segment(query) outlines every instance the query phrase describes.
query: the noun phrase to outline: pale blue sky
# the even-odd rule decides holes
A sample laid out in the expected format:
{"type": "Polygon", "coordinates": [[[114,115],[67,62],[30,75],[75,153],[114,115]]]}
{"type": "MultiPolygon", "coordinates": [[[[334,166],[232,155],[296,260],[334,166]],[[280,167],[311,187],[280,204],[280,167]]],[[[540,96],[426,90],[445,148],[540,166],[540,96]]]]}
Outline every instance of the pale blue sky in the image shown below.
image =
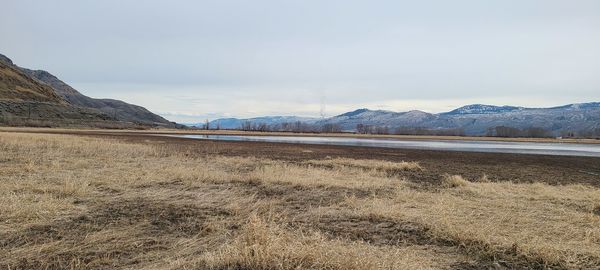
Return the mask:
{"type": "Polygon", "coordinates": [[[227,1],[143,1],[121,0],[96,1],[88,0],[53,1],[3,0],[0,21],[0,51],[21,66],[48,70],[88,96],[116,98],[141,105],[172,120],[189,122],[225,116],[293,115],[318,116],[322,103],[326,104],[326,115],[332,115],[362,107],[400,111],[418,109],[433,112],[445,111],[469,103],[505,104],[527,106],[550,106],[576,102],[600,101],[600,1],[505,0],[491,1],[334,1],[318,0],[227,1]]]}

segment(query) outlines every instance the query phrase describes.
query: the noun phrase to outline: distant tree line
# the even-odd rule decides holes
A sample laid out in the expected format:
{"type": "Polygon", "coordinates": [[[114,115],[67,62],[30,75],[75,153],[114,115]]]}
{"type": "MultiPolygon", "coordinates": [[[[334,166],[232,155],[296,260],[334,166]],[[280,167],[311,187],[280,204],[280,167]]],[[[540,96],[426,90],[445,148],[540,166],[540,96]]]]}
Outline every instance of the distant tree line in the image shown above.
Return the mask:
{"type": "Polygon", "coordinates": [[[460,128],[442,129],[431,129],[420,127],[401,127],[393,128],[389,126],[366,125],[362,124],[358,124],[356,127],[356,132],[359,134],[384,134],[407,135],[422,135],[445,136],[464,136],[465,134],[464,129],[460,128]]]}
{"type": "Polygon", "coordinates": [[[593,128],[585,130],[575,131],[562,131],[560,132],[560,136],[564,138],[591,138],[600,139],[600,127],[596,127],[598,128],[593,128]]]}
{"type": "Polygon", "coordinates": [[[587,129],[577,130],[579,131],[565,130],[551,131],[543,128],[537,127],[532,127],[521,129],[516,128],[512,127],[502,126],[498,126],[489,128],[486,135],[488,136],[505,137],[518,137],[541,138],[557,137],[568,138],[591,138],[600,139],[600,127],[587,129]]]}
{"type": "Polygon", "coordinates": [[[420,135],[443,136],[466,136],[465,132],[463,128],[455,128],[435,129],[431,129],[419,127],[414,128],[412,127],[401,127],[395,129],[395,134],[400,135],[420,135]]]}
{"type": "Polygon", "coordinates": [[[366,125],[364,125],[366,124],[357,124],[356,128],[356,132],[359,134],[390,134],[390,128],[387,126],[366,125]]]}
{"type": "Polygon", "coordinates": [[[250,121],[245,121],[241,124],[240,129],[240,130],[247,131],[260,131],[264,132],[267,131],[271,131],[271,128],[265,123],[253,123],[250,121]]]}
{"type": "Polygon", "coordinates": [[[520,137],[539,138],[543,138],[554,137],[552,132],[548,130],[538,127],[533,127],[522,129],[512,127],[502,126],[496,126],[488,129],[486,136],[501,137],[520,137]]]}
{"type": "MultiPolygon", "coordinates": [[[[562,130],[556,131],[552,131],[539,127],[531,127],[522,129],[506,126],[495,126],[488,129],[485,135],[495,137],[515,137],[546,138],[559,136],[566,138],[595,138],[600,139],[600,127],[590,129],[575,131],[562,130]]],[[[331,124],[331,123],[320,125],[307,123],[300,121],[269,124],[262,122],[243,121],[238,129],[245,131],[272,132],[316,133],[337,133],[344,132],[339,124],[331,124]]],[[[360,134],[373,134],[418,135],[445,136],[466,136],[467,134],[463,128],[436,128],[436,129],[421,127],[397,127],[362,124],[357,124],[355,128],[355,133],[360,134]]],[[[219,122],[211,124],[207,119],[204,125],[198,128],[216,130],[221,129],[219,122]]]]}
{"type": "Polygon", "coordinates": [[[267,132],[272,131],[285,132],[308,133],[337,133],[342,132],[341,127],[337,124],[332,124],[316,125],[307,123],[300,121],[290,122],[286,122],[275,124],[268,125],[268,124],[262,122],[254,123],[250,121],[245,121],[240,125],[239,130],[248,131],[252,131],[267,132]]]}

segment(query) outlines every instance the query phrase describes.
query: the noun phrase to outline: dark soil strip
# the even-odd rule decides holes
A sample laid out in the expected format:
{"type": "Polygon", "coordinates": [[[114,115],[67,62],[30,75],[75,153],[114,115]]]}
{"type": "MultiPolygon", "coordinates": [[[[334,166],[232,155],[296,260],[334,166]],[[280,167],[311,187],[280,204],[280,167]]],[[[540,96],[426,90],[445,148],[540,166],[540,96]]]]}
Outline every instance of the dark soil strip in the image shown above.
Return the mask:
{"type": "MultiPolygon", "coordinates": [[[[349,216],[341,213],[337,215],[329,215],[317,217],[312,216],[300,219],[290,225],[294,227],[319,230],[334,239],[344,239],[352,241],[363,241],[375,245],[409,246],[414,245],[432,245],[450,247],[458,247],[461,252],[475,258],[475,263],[463,263],[456,265],[456,269],[565,269],[564,264],[547,262],[538,257],[527,257],[519,253],[517,246],[501,250],[494,249],[483,243],[475,241],[464,242],[433,236],[427,227],[417,223],[399,221],[378,217],[367,217],[349,216]]],[[[600,263],[598,259],[590,258],[591,262],[590,266],[600,263]]]]}
{"type": "Polygon", "coordinates": [[[423,167],[424,171],[407,171],[398,173],[410,180],[424,184],[429,183],[434,185],[440,182],[440,175],[447,174],[461,175],[470,180],[476,180],[486,174],[491,181],[506,181],[530,183],[537,182],[542,182],[554,185],[577,184],[584,184],[600,187],[600,176],[587,173],[600,170],[600,158],[594,157],[585,157],[488,153],[421,150],[377,148],[321,145],[304,145],[281,143],[216,141],[133,134],[128,135],[104,133],[100,134],[88,133],[87,136],[109,137],[136,143],[151,144],[157,144],[169,151],[180,153],[187,153],[190,157],[197,156],[216,155],[232,156],[255,157],[299,162],[315,159],[322,159],[340,157],[359,159],[372,159],[392,161],[417,161],[423,167]]]}
{"type": "Polygon", "coordinates": [[[11,265],[11,269],[49,269],[82,268],[105,268],[120,267],[137,264],[136,256],[150,252],[168,250],[174,240],[210,232],[210,226],[206,226],[207,222],[216,218],[226,218],[232,214],[222,209],[148,200],[143,198],[94,203],[89,212],[85,214],[63,220],[57,220],[49,224],[30,227],[16,234],[6,234],[0,233],[0,254],[0,260],[5,262],[15,258],[8,252],[12,249],[22,247],[40,245],[57,241],[58,250],[41,253],[28,254],[29,256],[20,258],[16,264],[11,265]],[[127,242],[84,244],[87,237],[91,234],[109,230],[117,230],[130,229],[131,235],[127,242]],[[89,263],[101,261],[101,258],[107,258],[102,265],[92,265],[89,263]]]}

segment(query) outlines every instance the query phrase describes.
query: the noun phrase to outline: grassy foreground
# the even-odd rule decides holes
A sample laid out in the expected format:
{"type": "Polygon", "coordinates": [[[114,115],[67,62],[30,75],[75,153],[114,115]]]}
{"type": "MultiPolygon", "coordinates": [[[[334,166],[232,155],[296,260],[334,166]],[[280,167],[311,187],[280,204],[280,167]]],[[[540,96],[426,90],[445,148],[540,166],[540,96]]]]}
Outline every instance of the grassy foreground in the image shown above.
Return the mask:
{"type": "Polygon", "coordinates": [[[183,149],[171,147],[167,144],[136,144],[116,140],[62,135],[11,133],[2,132],[0,136],[0,269],[78,269],[101,268],[168,269],[404,269],[509,268],[600,268],[600,188],[581,185],[553,186],[541,183],[521,184],[506,182],[491,182],[484,176],[477,181],[467,181],[458,175],[447,175],[439,186],[421,185],[400,176],[399,171],[428,170],[414,162],[397,162],[335,158],[294,162],[251,157],[197,156],[183,149]]]}

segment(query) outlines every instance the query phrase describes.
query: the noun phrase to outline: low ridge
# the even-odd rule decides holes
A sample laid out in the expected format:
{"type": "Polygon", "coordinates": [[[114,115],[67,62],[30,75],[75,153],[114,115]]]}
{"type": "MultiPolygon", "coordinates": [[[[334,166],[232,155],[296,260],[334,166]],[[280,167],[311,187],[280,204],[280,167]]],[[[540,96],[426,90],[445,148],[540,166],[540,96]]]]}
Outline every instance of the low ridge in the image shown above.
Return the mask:
{"type": "MultiPolygon", "coordinates": [[[[95,99],[84,95],[49,72],[42,70],[33,70],[17,66],[7,57],[0,53],[0,64],[2,68],[2,73],[0,77],[0,99],[5,100],[19,100],[25,102],[44,102],[59,103],[79,108],[74,111],[79,111],[83,110],[98,115],[101,121],[107,120],[130,123],[134,125],[177,127],[175,123],[169,121],[164,118],[149,111],[143,107],[112,99],[95,99]]],[[[15,110],[12,110],[5,104],[3,111],[5,115],[13,114],[15,110]]],[[[48,118],[48,116],[41,111],[40,116],[48,118]]],[[[31,110],[31,105],[27,105],[29,110],[31,110]]]]}

